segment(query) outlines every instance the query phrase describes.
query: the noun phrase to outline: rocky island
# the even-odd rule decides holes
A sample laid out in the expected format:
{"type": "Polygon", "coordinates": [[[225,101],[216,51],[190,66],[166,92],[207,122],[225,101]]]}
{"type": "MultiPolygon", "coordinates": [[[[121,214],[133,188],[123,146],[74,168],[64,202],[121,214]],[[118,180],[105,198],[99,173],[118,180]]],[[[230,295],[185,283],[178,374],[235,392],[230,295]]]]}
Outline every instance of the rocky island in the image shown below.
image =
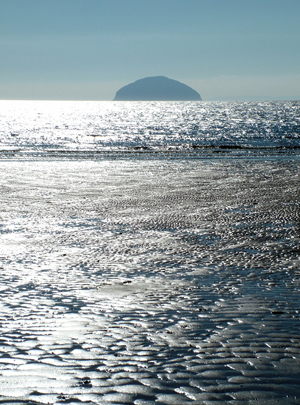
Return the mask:
{"type": "Polygon", "coordinates": [[[199,93],[190,87],[178,81],[162,76],[155,76],[153,77],[149,77],[138,80],[123,87],[117,91],[115,96],[114,101],[200,101],[201,97],[199,93]]]}

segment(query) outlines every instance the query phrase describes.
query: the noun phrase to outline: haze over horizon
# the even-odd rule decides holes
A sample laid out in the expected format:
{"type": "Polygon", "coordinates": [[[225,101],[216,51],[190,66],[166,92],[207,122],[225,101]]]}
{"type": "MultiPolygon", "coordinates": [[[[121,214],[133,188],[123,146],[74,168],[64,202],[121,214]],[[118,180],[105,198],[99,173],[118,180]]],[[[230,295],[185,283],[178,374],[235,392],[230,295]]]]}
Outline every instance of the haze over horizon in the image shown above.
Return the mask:
{"type": "Polygon", "coordinates": [[[113,0],[0,0],[0,99],[112,100],[120,88],[141,78],[152,76],[164,76],[184,83],[200,93],[203,100],[300,99],[300,0],[294,0],[185,0],[113,0]]]}

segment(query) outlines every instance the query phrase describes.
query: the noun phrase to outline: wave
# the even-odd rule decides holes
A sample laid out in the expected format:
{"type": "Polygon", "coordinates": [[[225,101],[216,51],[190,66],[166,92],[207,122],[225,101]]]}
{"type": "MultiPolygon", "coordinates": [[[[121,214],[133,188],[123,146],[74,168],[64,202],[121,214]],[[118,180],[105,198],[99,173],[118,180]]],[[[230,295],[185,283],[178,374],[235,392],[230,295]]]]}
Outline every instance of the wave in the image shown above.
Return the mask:
{"type": "Polygon", "coordinates": [[[266,156],[284,155],[289,156],[293,155],[300,156],[300,145],[283,145],[269,146],[261,145],[257,146],[232,144],[211,145],[200,145],[196,144],[188,145],[185,144],[176,146],[162,147],[135,146],[119,148],[110,148],[88,149],[80,150],[76,149],[58,148],[53,149],[49,148],[33,148],[0,149],[0,159],[8,159],[12,158],[23,159],[50,159],[54,158],[59,159],[89,159],[123,157],[123,158],[130,157],[160,157],[183,158],[187,156],[195,158],[205,158],[217,156],[237,157],[266,156]]]}

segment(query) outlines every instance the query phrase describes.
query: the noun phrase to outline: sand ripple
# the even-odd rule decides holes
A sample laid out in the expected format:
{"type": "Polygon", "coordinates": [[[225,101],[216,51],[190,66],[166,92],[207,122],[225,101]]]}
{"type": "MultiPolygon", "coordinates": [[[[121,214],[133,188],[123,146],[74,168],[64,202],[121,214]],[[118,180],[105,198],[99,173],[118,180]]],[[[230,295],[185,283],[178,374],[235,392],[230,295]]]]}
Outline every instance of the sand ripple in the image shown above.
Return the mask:
{"type": "Polygon", "coordinates": [[[126,161],[64,162],[50,161],[1,163],[1,226],[0,377],[0,404],[177,404],[194,403],[210,405],[222,402],[230,404],[300,404],[299,269],[299,161],[277,160],[188,161],[126,161]]]}

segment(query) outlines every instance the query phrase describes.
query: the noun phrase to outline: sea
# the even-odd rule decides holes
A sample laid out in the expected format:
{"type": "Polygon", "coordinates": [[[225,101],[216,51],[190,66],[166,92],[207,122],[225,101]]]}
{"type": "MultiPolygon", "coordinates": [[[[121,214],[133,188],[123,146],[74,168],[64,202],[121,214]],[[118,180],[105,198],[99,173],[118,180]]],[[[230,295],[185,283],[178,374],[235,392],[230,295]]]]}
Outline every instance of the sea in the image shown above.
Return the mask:
{"type": "Polygon", "coordinates": [[[37,101],[1,100],[0,109],[0,404],[187,404],[300,404],[300,101],[244,102],[167,102],[37,101]]]}

